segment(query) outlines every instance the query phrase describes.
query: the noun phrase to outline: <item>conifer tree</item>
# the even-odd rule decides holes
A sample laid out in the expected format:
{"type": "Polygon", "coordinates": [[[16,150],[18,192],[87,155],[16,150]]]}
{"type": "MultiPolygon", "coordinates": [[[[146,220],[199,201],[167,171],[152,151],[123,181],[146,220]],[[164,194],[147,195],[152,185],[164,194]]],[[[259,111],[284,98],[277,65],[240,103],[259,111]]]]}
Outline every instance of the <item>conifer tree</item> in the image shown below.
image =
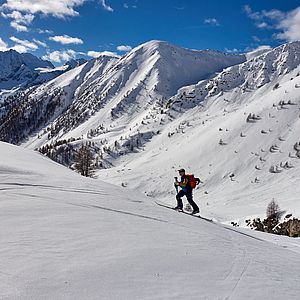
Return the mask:
{"type": "Polygon", "coordinates": [[[94,173],[93,155],[91,150],[89,146],[87,145],[82,144],[81,148],[78,151],[75,156],[75,169],[83,176],[88,177],[92,177],[94,173]]]}

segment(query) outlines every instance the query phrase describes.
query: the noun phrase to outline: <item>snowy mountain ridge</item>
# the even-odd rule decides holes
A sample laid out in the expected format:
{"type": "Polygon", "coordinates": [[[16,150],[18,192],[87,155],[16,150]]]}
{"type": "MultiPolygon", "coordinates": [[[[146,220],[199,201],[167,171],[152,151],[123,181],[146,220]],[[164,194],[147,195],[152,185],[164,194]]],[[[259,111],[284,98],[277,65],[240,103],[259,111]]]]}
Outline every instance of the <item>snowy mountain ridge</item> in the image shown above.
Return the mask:
{"type": "MultiPolygon", "coordinates": [[[[139,112],[151,109],[153,105],[175,94],[179,88],[189,83],[195,83],[199,80],[211,75],[229,65],[239,63],[245,60],[244,56],[228,55],[212,51],[197,51],[182,49],[168,44],[164,42],[152,41],[135,48],[128,54],[120,59],[109,56],[102,56],[88,62],[81,67],[76,68],[39,87],[30,93],[24,102],[25,107],[32,106],[32,113],[37,113],[35,109],[40,109],[40,105],[44,106],[51,105],[53,109],[50,114],[48,109],[44,108],[47,112],[46,119],[43,113],[39,118],[44,118],[43,122],[46,124],[57,117],[55,124],[56,129],[50,134],[54,136],[63,128],[65,132],[77,127],[87,120],[92,130],[94,118],[99,127],[99,118],[107,121],[116,120],[124,114],[127,118],[126,123],[133,122],[134,117],[140,118],[139,112]],[[61,111],[65,112],[60,116],[61,111]]],[[[28,133],[38,130],[35,123],[28,133]]],[[[14,140],[8,139],[7,141],[18,143],[21,139],[14,140]]],[[[18,111],[22,110],[22,105],[17,107],[18,111]]],[[[81,134],[87,134],[87,130],[84,130],[81,134]]]]}

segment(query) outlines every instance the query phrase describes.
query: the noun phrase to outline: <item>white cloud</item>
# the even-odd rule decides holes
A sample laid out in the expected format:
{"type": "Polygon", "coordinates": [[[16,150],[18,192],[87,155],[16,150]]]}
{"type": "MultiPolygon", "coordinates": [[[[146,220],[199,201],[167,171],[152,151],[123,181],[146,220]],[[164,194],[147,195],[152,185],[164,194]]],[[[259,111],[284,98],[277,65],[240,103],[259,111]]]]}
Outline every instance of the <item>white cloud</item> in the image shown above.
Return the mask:
{"type": "Polygon", "coordinates": [[[34,15],[30,14],[23,14],[18,11],[12,11],[11,13],[7,13],[1,12],[1,16],[7,19],[8,18],[14,19],[17,23],[26,24],[26,25],[30,24],[33,20],[34,19],[34,15]]]}
{"type": "Polygon", "coordinates": [[[14,21],[12,21],[11,23],[10,21],[10,26],[17,30],[19,32],[27,32],[29,31],[27,27],[24,25],[22,25],[14,21]]]}
{"type": "Polygon", "coordinates": [[[225,48],[225,52],[228,53],[232,54],[239,53],[242,51],[236,48],[232,49],[225,48]]]}
{"type": "Polygon", "coordinates": [[[8,50],[7,45],[2,39],[0,36],[0,51],[7,51],[8,50]]]}
{"type": "Polygon", "coordinates": [[[15,43],[15,45],[11,47],[8,47],[7,43],[2,40],[2,38],[0,38],[0,51],[7,51],[11,49],[16,51],[20,53],[26,53],[30,51],[34,51],[38,49],[38,46],[35,44],[27,40],[22,40],[13,36],[9,39],[15,43]]]}
{"type": "Polygon", "coordinates": [[[29,49],[22,45],[16,45],[10,48],[11,49],[12,49],[20,53],[27,53],[29,49]]]}
{"type": "Polygon", "coordinates": [[[100,0],[100,3],[104,9],[110,12],[113,12],[114,11],[112,7],[106,4],[105,0],[100,0]]]}
{"type": "Polygon", "coordinates": [[[135,5],[130,6],[126,3],[124,3],[123,6],[126,10],[127,9],[131,8],[135,9],[138,7],[135,5]]]}
{"type": "Polygon", "coordinates": [[[11,27],[15,28],[18,32],[27,32],[28,30],[27,25],[31,24],[34,18],[34,15],[30,14],[23,14],[18,11],[12,11],[11,13],[7,13],[1,12],[1,16],[4,18],[9,19],[13,19],[10,23],[11,27]]]}
{"type": "Polygon", "coordinates": [[[248,16],[250,18],[254,20],[261,20],[262,17],[260,13],[258,12],[254,12],[249,5],[244,5],[243,9],[244,11],[248,16]]]}
{"type": "Polygon", "coordinates": [[[36,44],[41,46],[45,48],[49,47],[48,46],[46,43],[36,39],[33,39],[33,40],[36,44]]]}
{"type": "Polygon", "coordinates": [[[133,49],[132,48],[132,47],[128,45],[121,45],[117,47],[117,50],[123,52],[128,52],[133,49]]]}
{"type": "Polygon", "coordinates": [[[53,34],[53,31],[52,30],[44,29],[39,29],[41,28],[37,29],[37,32],[41,34],[53,34]]]}
{"type": "Polygon", "coordinates": [[[22,51],[22,52],[33,51],[37,50],[38,48],[38,46],[34,43],[27,40],[22,40],[17,38],[13,36],[9,38],[11,39],[10,40],[16,43],[16,46],[14,46],[15,47],[17,46],[18,47],[23,50],[22,51]],[[23,47],[19,47],[20,46],[24,46],[23,47]],[[25,50],[27,51],[24,51],[25,50]]]}
{"type": "Polygon", "coordinates": [[[277,20],[281,20],[285,18],[286,15],[287,14],[281,11],[276,9],[271,9],[273,10],[267,11],[263,10],[262,13],[263,16],[270,19],[277,20]]]}
{"type": "Polygon", "coordinates": [[[53,1],[45,0],[7,0],[2,6],[3,9],[11,11],[11,10],[15,11],[24,12],[35,14],[40,13],[46,15],[52,15],[57,17],[74,16],[80,15],[74,8],[83,4],[87,0],[51,0],[53,1]]]}
{"type": "Polygon", "coordinates": [[[265,22],[260,22],[256,24],[257,27],[261,29],[266,29],[271,28],[271,26],[265,22]]]}
{"type": "Polygon", "coordinates": [[[244,50],[247,60],[250,60],[266,52],[271,50],[272,49],[271,46],[267,45],[261,45],[254,49],[252,48],[247,48],[244,50]]]}
{"type": "Polygon", "coordinates": [[[272,49],[272,47],[268,45],[261,45],[256,48],[254,49],[246,49],[247,51],[258,52],[270,50],[272,49]]]}
{"type": "Polygon", "coordinates": [[[277,33],[277,38],[291,42],[293,41],[300,40],[300,7],[299,7],[294,10],[288,13],[287,14],[285,18],[281,20],[278,26],[278,27],[281,31],[278,35],[277,33]]]}
{"type": "Polygon", "coordinates": [[[8,47],[7,43],[2,40],[2,38],[0,38],[0,51],[7,51],[11,49],[16,51],[20,53],[26,53],[30,51],[34,51],[38,49],[38,46],[35,44],[27,40],[22,40],[13,36],[9,39],[15,43],[15,45],[11,47],[8,47]]]}
{"type": "Polygon", "coordinates": [[[72,37],[71,37],[67,35],[62,35],[64,36],[57,36],[49,37],[49,41],[50,40],[66,45],[64,44],[83,44],[83,42],[80,38],[72,37]]]}
{"type": "Polygon", "coordinates": [[[205,19],[204,22],[206,24],[208,24],[214,26],[218,26],[220,25],[217,19],[215,18],[207,18],[209,19],[205,19]]]}
{"type": "Polygon", "coordinates": [[[69,49],[67,50],[49,52],[46,56],[45,54],[42,58],[45,60],[49,60],[58,63],[64,62],[69,60],[72,59],[76,58],[76,54],[78,54],[73,50],[69,49]]]}
{"type": "Polygon", "coordinates": [[[108,56],[119,57],[116,53],[108,51],[99,52],[97,51],[88,51],[87,55],[91,57],[96,58],[102,55],[108,56]]]}
{"type": "Polygon", "coordinates": [[[289,42],[300,40],[300,6],[295,9],[288,12],[284,12],[276,9],[273,9],[269,11],[263,10],[258,12],[254,12],[248,4],[243,7],[249,18],[255,20],[255,24],[258,28],[263,29],[272,29],[280,32],[273,35],[276,38],[288,41],[289,42]]]}

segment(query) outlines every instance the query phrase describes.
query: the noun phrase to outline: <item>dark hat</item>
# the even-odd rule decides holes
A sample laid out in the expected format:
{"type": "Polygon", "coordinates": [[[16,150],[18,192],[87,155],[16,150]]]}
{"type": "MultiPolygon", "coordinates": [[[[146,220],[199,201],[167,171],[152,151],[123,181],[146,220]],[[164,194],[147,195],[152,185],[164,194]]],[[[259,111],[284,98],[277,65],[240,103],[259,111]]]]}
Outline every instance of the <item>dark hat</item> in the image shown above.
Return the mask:
{"type": "Polygon", "coordinates": [[[179,169],[178,172],[185,172],[185,169],[179,169]]]}

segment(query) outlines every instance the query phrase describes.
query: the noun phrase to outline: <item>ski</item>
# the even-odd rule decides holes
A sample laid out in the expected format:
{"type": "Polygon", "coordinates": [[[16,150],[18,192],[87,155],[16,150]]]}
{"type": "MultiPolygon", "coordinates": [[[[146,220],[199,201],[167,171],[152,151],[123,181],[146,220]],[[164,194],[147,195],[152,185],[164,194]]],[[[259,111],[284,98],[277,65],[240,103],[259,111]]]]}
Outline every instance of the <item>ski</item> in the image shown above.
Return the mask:
{"type": "Polygon", "coordinates": [[[192,214],[183,210],[178,210],[166,204],[159,202],[155,201],[156,204],[162,207],[164,207],[170,209],[171,209],[180,213],[183,213],[189,215],[193,217],[199,218],[206,221],[214,223],[213,222],[213,220],[211,219],[206,218],[201,216],[198,214],[192,214]]]}

